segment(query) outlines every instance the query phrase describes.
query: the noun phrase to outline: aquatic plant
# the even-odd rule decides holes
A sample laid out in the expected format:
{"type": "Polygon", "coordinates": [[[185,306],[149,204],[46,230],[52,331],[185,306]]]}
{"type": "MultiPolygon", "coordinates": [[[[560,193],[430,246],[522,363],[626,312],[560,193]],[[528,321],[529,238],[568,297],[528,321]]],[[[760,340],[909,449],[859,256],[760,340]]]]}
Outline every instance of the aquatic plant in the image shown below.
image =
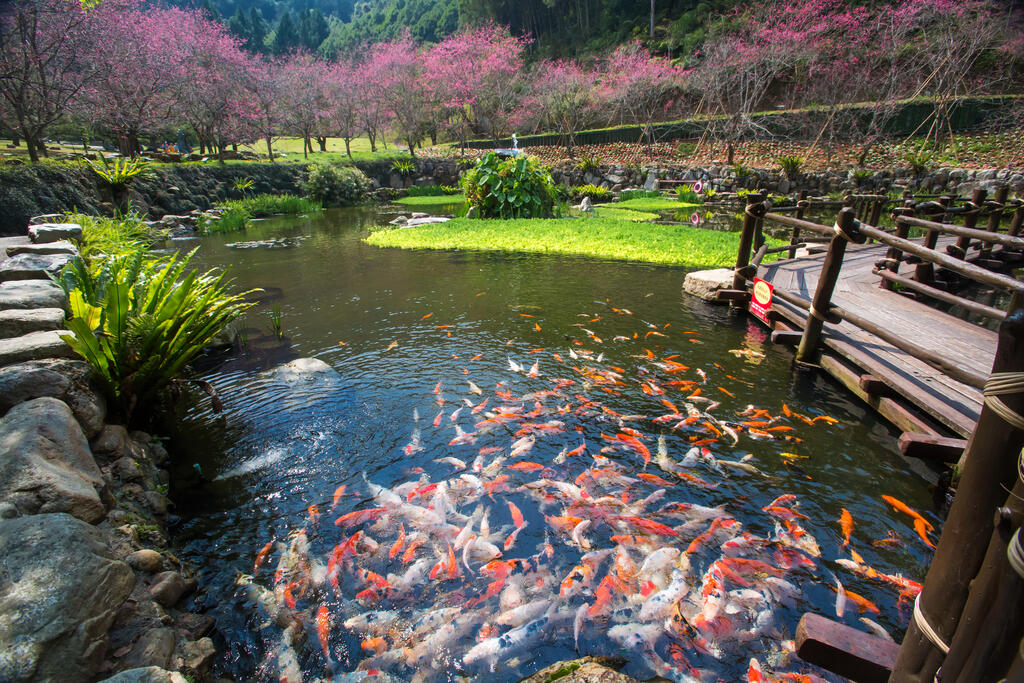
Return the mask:
{"type": "Polygon", "coordinates": [[[589,197],[595,203],[603,203],[610,202],[615,194],[610,189],[591,184],[579,186],[574,186],[569,189],[569,196],[574,201],[580,201],[585,197],[589,197]]]}
{"type": "Polygon", "coordinates": [[[144,248],[97,259],[90,265],[80,258],[66,268],[61,283],[68,289],[71,317],[65,322],[69,333],[60,336],[93,367],[95,379],[111,403],[127,421],[132,421],[138,406],[149,404],[180,375],[222,328],[252,306],[244,300],[245,294],[230,294],[226,274],[213,271],[201,273],[189,266],[195,250],[186,255],[174,254],[166,258],[153,258],[144,248]]]}
{"type": "Polygon", "coordinates": [[[268,314],[275,336],[279,339],[283,338],[282,315],[280,305],[279,303],[275,303],[272,307],[268,314]]]}
{"type": "Polygon", "coordinates": [[[362,201],[370,190],[372,185],[369,179],[358,169],[354,167],[336,164],[310,165],[308,179],[303,185],[303,190],[309,197],[325,206],[342,206],[351,205],[362,201]]]}
{"type": "Polygon", "coordinates": [[[481,218],[548,218],[555,213],[557,200],[555,186],[550,174],[537,166],[533,160],[525,156],[503,158],[492,152],[484,156],[475,167],[464,174],[462,184],[469,204],[477,208],[481,218]]]}

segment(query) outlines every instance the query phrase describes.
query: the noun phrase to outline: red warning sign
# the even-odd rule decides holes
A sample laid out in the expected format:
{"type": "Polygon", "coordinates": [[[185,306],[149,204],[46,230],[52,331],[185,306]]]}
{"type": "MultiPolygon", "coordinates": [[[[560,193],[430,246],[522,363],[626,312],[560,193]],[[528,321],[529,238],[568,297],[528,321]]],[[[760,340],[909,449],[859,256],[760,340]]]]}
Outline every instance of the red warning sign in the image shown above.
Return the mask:
{"type": "Polygon", "coordinates": [[[768,314],[771,309],[773,294],[773,286],[769,283],[759,278],[754,278],[753,293],[750,301],[749,308],[749,312],[767,325],[771,324],[768,318],[768,314]]]}

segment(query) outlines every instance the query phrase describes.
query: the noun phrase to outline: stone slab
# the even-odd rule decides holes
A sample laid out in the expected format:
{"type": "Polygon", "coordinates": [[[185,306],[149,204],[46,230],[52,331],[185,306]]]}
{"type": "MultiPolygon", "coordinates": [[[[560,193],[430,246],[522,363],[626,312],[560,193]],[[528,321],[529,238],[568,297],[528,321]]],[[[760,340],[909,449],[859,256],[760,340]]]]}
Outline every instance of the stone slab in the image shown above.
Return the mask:
{"type": "Polygon", "coordinates": [[[40,308],[38,309],[16,309],[0,310],[0,339],[5,339],[21,336],[33,332],[57,330],[62,328],[66,313],[61,308],[40,308]]]}
{"type": "Polygon", "coordinates": [[[29,219],[29,226],[34,225],[58,223],[64,218],[64,214],[54,213],[56,214],[46,214],[33,217],[29,219]]]}
{"type": "Polygon", "coordinates": [[[45,278],[49,275],[56,276],[65,265],[74,258],[68,253],[46,254],[39,254],[23,253],[6,259],[0,266],[0,281],[25,280],[40,280],[45,278]]]}
{"type": "Polygon", "coordinates": [[[28,229],[28,233],[30,240],[34,243],[50,243],[65,240],[81,240],[82,236],[82,229],[80,225],[72,223],[43,223],[36,225],[30,225],[28,229]]]}
{"type": "Polygon", "coordinates": [[[0,339],[0,366],[34,360],[50,358],[78,358],[77,354],[73,350],[61,337],[62,331],[45,331],[31,333],[17,337],[6,339],[0,339]]]}
{"type": "Polygon", "coordinates": [[[6,252],[8,256],[16,256],[20,254],[65,254],[78,255],[79,251],[77,247],[70,241],[63,240],[54,242],[41,244],[19,244],[11,245],[6,247],[6,252]]]}
{"type": "Polygon", "coordinates": [[[716,292],[722,289],[730,289],[732,285],[734,274],[732,269],[721,268],[719,269],[692,272],[685,275],[683,290],[687,293],[708,301],[716,301],[716,292]]]}
{"type": "Polygon", "coordinates": [[[64,308],[67,304],[66,296],[61,288],[50,280],[20,280],[18,281],[0,282],[0,310],[46,308],[64,308]]]}

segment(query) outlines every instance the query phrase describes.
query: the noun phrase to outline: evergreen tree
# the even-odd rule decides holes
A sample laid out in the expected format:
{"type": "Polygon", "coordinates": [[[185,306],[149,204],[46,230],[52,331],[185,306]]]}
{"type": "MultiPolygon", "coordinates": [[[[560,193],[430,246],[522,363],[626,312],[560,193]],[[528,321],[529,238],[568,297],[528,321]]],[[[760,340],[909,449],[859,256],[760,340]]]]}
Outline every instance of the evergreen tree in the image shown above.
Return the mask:
{"type": "Polygon", "coordinates": [[[329,35],[329,27],[325,17],[317,7],[306,11],[302,14],[301,37],[302,43],[309,49],[315,51],[323,41],[329,35]]]}
{"type": "Polygon", "coordinates": [[[258,8],[254,6],[249,9],[248,19],[249,33],[253,51],[260,52],[264,50],[264,41],[269,31],[269,27],[258,8]]]}
{"type": "Polygon", "coordinates": [[[219,12],[215,9],[210,0],[203,0],[199,7],[202,14],[208,19],[215,22],[222,23],[223,20],[219,12]]]}
{"type": "Polygon", "coordinates": [[[281,17],[276,30],[272,46],[272,49],[275,54],[285,54],[299,47],[301,43],[301,37],[289,11],[285,10],[281,17]]]}

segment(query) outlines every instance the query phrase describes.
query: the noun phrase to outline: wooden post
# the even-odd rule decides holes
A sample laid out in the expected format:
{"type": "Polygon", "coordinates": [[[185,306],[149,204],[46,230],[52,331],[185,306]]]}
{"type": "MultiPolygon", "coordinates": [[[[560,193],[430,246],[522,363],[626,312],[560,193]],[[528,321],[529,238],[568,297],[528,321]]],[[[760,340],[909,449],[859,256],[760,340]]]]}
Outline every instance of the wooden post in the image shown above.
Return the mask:
{"type": "Polygon", "coordinates": [[[1005,678],[1005,683],[1024,683],[1024,639],[1022,639],[1015,658],[1008,671],[1005,678]]]}
{"type": "Polygon", "coordinates": [[[1024,225],[1024,200],[1020,199],[1017,199],[1018,205],[1014,214],[1014,217],[1009,229],[1009,234],[1012,236],[1019,236],[1024,225]]]}
{"type": "MultiPolygon", "coordinates": [[[[907,239],[909,234],[909,226],[905,223],[900,222],[899,218],[903,216],[910,216],[914,214],[913,204],[913,200],[904,200],[904,206],[895,208],[892,213],[894,219],[896,224],[896,236],[902,239],[907,239]]],[[[900,264],[903,257],[903,251],[897,247],[890,246],[886,253],[886,268],[894,273],[898,273],[900,264]]],[[[891,290],[894,288],[892,282],[882,278],[880,284],[880,288],[891,290]]]]}
{"type": "Polygon", "coordinates": [[[1018,478],[1016,485],[1002,508],[996,511],[994,521],[995,525],[981,569],[970,583],[969,597],[959,621],[948,653],[942,665],[942,680],[966,683],[997,680],[1007,671],[1015,656],[1018,643],[1024,632],[1024,578],[1009,564],[1007,551],[1024,518],[1024,481],[1018,478]]]}
{"type": "MultiPolygon", "coordinates": [[[[806,200],[807,190],[801,190],[798,195],[797,209],[794,215],[798,219],[803,219],[807,207],[810,203],[806,200]]],[[[793,227],[791,232],[790,247],[788,254],[788,258],[793,259],[796,255],[797,246],[800,236],[800,227],[793,227]]]]}
{"type": "MultiPolygon", "coordinates": [[[[969,212],[965,214],[963,226],[969,228],[975,228],[978,219],[978,215],[981,209],[987,195],[987,190],[982,188],[978,188],[973,191],[971,199],[966,208],[969,208],[969,212]]],[[[951,248],[946,251],[957,258],[966,258],[971,240],[969,237],[960,237],[957,242],[955,248],[955,253],[951,248]]]]}
{"type": "MultiPolygon", "coordinates": [[[[926,261],[919,264],[915,270],[915,279],[926,284],[931,285],[934,281],[934,268],[932,263],[926,261]]],[[[935,249],[939,235],[938,231],[932,230],[928,230],[922,245],[929,249],[935,249]]],[[[952,202],[952,197],[947,195],[939,198],[939,203],[945,208],[949,208],[952,202]]],[[[936,218],[936,222],[945,223],[947,214],[944,212],[936,218]]]]}
{"type": "Polygon", "coordinates": [[[744,290],[746,279],[740,271],[749,265],[752,247],[757,226],[760,218],[766,211],[763,204],[765,197],[765,193],[752,193],[747,195],[747,200],[742,231],[737,255],[732,290],[744,290]]]}
{"type": "MultiPolygon", "coordinates": [[[[919,598],[921,614],[943,642],[950,643],[968,596],[969,581],[977,575],[987,548],[979,539],[990,539],[994,528],[993,510],[1004,502],[1007,492],[1018,478],[1017,460],[1024,443],[1024,432],[1010,425],[985,402],[960,464],[961,477],[958,488],[919,598]]],[[[911,620],[891,679],[892,683],[931,683],[944,658],[942,652],[930,642],[915,622],[911,620]]],[[[992,373],[1024,371],[1024,311],[1020,310],[1020,297],[1014,297],[1010,313],[999,328],[999,339],[992,373]]],[[[1001,397],[1006,406],[1019,414],[1024,413],[1024,395],[1015,394],[1001,397]]]]}
{"type": "Polygon", "coordinates": [[[825,317],[831,303],[831,299],[842,265],[847,243],[851,241],[862,243],[865,239],[860,233],[854,214],[854,209],[847,207],[841,210],[837,218],[835,234],[830,242],[809,312],[803,335],[796,354],[796,361],[802,363],[811,363],[817,357],[817,347],[825,317]]]}
{"type": "MultiPolygon", "coordinates": [[[[1001,221],[1002,213],[1008,194],[1008,187],[1005,185],[999,185],[996,190],[992,200],[989,204],[992,210],[989,216],[987,227],[988,231],[993,233],[997,232],[1001,221]]],[[[992,245],[983,243],[979,252],[979,259],[990,259],[992,254],[992,245]]]]}
{"type": "Polygon", "coordinates": [[[881,212],[886,201],[884,198],[878,198],[874,200],[870,217],[867,224],[877,227],[880,220],[881,212]]]}

